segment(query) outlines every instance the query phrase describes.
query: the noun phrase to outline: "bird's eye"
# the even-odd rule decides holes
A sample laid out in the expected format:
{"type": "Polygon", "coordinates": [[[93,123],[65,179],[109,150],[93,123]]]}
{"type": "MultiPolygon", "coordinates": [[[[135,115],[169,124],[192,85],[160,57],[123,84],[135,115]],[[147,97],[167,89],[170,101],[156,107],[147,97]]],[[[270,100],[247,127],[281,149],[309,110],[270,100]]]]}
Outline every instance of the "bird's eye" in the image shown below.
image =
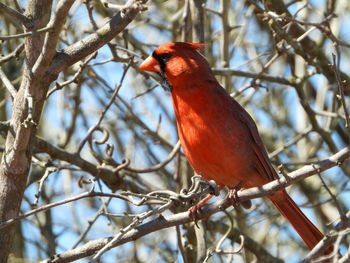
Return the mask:
{"type": "Polygon", "coordinates": [[[167,62],[171,56],[171,54],[169,53],[164,53],[158,54],[157,52],[153,52],[153,54],[152,54],[154,58],[158,60],[159,63],[164,64],[166,63],[164,62],[167,62]]]}
{"type": "Polygon", "coordinates": [[[171,56],[171,54],[169,53],[161,53],[163,54],[159,54],[160,59],[164,60],[162,61],[167,61],[171,56]]]}

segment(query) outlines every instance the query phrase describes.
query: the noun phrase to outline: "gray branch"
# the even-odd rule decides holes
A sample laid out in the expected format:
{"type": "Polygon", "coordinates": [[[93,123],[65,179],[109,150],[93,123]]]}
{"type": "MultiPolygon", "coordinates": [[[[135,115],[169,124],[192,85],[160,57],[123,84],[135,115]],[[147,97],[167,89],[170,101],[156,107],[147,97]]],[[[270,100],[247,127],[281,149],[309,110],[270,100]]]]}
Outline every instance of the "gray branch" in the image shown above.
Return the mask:
{"type": "MultiPolygon", "coordinates": [[[[347,146],[335,154],[324,160],[318,162],[313,165],[308,165],[301,168],[286,175],[286,177],[280,178],[260,187],[256,187],[248,189],[241,190],[237,192],[239,200],[242,201],[265,196],[270,195],[274,192],[315,174],[341,164],[343,162],[350,157],[350,146],[347,146]]],[[[132,230],[126,233],[119,241],[114,244],[114,247],[133,241],[146,235],[159,230],[187,223],[192,222],[187,211],[182,213],[166,216],[160,215],[156,218],[150,221],[137,226],[132,230]]],[[[53,258],[42,261],[42,263],[57,263],[70,262],[74,260],[93,255],[94,254],[105,246],[114,238],[111,237],[90,241],[78,248],[76,248],[54,256],[53,258]]],[[[204,206],[198,216],[198,219],[204,219],[209,217],[213,214],[228,208],[231,204],[225,198],[204,206]]]]}
{"type": "Polygon", "coordinates": [[[63,70],[73,64],[77,62],[98,49],[107,43],[111,40],[125,28],[136,16],[140,11],[144,11],[146,8],[144,4],[149,0],[141,0],[137,1],[133,0],[130,0],[121,11],[116,14],[112,19],[103,26],[95,33],[92,34],[69,46],[62,51],[57,53],[51,65],[48,70],[49,74],[56,75],[63,70]]]}
{"type": "Polygon", "coordinates": [[[19,12],[17,10],[13,9],[6,5],[0,2],[0,11],[1,11],[10,15],[10,16],[14,17],[19,20],[22,24],[26,24],[28,22],[27,17],[23,15],[19,12]]]}

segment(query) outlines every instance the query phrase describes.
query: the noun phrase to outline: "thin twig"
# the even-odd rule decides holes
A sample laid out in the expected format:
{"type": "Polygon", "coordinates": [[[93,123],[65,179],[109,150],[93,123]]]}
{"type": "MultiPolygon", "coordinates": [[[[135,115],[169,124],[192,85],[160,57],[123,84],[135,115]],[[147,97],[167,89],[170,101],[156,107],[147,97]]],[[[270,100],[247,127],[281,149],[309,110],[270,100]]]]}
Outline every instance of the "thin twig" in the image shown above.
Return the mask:
{"type": "Polygon", "coordinates": [[[105,115],[111,106],[114,102],[115,98],[116,98],[121,87],[123,83],[127,72],[131,65],[133,61],[133,59],[131,58],[128,64],[124,67],[124,71],[122,75],[121,79],[118,86],[115,88],[113,93],[111,97],[109,102],[104,109],[100,114],[100,117],[97,123],[91,128],[86,136],[81,142],[77,150],[76,154],[79,154],[84,146],[88,139],[94,131],[101,123],[105,116],[105,115]]]}
{"type": "Polygon", "coordinates": [[[337,209],[340,216],[340,220],[341,220],[343,224],[345,224],[349,221],[340,205],[336,197],[329,188],[322,177],[320,172],[316,169],[318,177],[319,177],[322,183],[322,184],[330,196],[334,203],[337,209]]]}
{"type": "Polygon", "coordinates": [[[182,241],[181,231],[179,226],[177,224],[176,229],[176,233],[178,246],[180,250],[181,255],[183,259],[183,262],[185,263],[189,263],[188,258],[187,260],[187,255],[186,255],[184,247],[182,241]]]}
{"type": "Polygon", "coordinates": [[[316,262],[312,260],[321,256],[322,262],[327,262],[334,257],[338,255],[336,250],[334,248],[333,252],[329,255],[322,257],[322,256],[327,248],[336,241],[338,237],[340,237],[345,236],[350,234],[350,229],[345,229],[341,231],[329,234],[322,239],[307,255],[301,262],[302,263],[316,262]],[[323,259],[329,259],[324,261],[323,260],[323,259]]]}
{"type": "Polygon", "coordinates": [[[76,201],[81,199],[99,196],[118,198],[124,200],[128,200],[123,196],[118,194],[89,191],[90,192],[85,192],[76,196],[69,198],[56,202],[51,203],[32,210],[24,214],[8,220],[0,223],[0,229],[2,229],[10,226],[11,225],[32,215],[58,206],[76,201]]]}
{"type": "Polygon", "coordinates": [[[58,169],[55,167],[47,167],[43,176],[40,181],[39,185],[38,192],[39,193],[35,194],[35,199],[33,203],[34,206],[37,206],[40,196],[42,192],[42,190],[44,183],[48,177],[51,173],[57,172],[58,169]]]}
{"type": "MultiPolygon", "coordinates": [[[[72,249],[76,248],[85,237],[99,217],[99,216],[103,215],[102,213],[104,209],[104,205],[102,205],[96,213],[94,217],[91,219],[87,220],[88,224],[88,225],[85,229],[80,235],[78,239],[76,241],[72,247],[72,249]]],[[[110,196],[106,203],[109,204],[112,199],[110,196]]]]}
{"type": "Polygon", "coordinates": [[[176,154],[179,150],[181,146],[180,141],[178,141],[175,145],[172,150],[169,154],[167,158],[163,161],[151,167],[144,169],[139,169],[128,167],[128,166],[122,169],[124,169],[127,171],[138,173],[148,173],[153,172],[162,168],[166,165],[174,158],[176,154]]]}
{"type": "Polygon", "coordinates": [[[132,230],[134,230],[136,226],[140,225],[143,221],[145,219],[151,216],[156,214],[160,214],[164,211],[168,209],[173,205],[173,201],[171,199],[169,202],[157,208],[155,208],[151,210],[149,210],[138,217],[134,218],[133,222],[126,227],[120,230],[120,232],[109,242],[101,249],[98,252],[88,263],[92,263],[98,261],[103,254],[107,251],[114,247],[122,238],[123,236],[132,230]]]}
{"type": "Polygon", "coordinates": [[[336,56],[333,52],[332,54],[333,60],[333,68],[336,78],[338,85],[340,96],[339,98],[343,107],[344,112],[346,121],[345,126],[347,128],[349,135],[350,133],[350,120],[348,111],[346,105],[344,91],[344,86],[346,82],[344,82],[342,81],[339,73],[338,68],[336,64],[336,56]]]}
{"type": "Polygon", "coordinates": [[[256,86],[256,82],[263,74],[282,54],[283,53],[276,53],[263,67],[260,72],[256,74],[249,84],[236,91],[231,94],[232,97],[235,97],[241,94],[246,90],[252,87],[254,87],[256,86]]]}
{"type": "Polygon", "coordinates": [[[17,91],[12,84],[3,71],[1,67],[0,68],[0,78],[4,85],[6,87],[10,94],[12,98],[13,99],[14,99],[17,93],[17,91]]]}
{"type": "Polygon", "coordinates": [[[17,11],[20,13],[23,13],[23,11],[19,4],[17,0],[13,0],[15,6],[17,11]]]}
{"type": "Polygon", "coordinates": [[[118,10],[118,11],[123,9],[126,6],[124,5],[113,4],[106,0],[101,0],[101,2],[104,6],[106,8],[115,9],[113,10],[118,10]]]}
{"type": "Polygon", "coordinates": [[[6,63],[7,62],[11,60],[11,59],[16,57],[17,58],[24,49],[24,43],[21,43],[21,44],[17,46],[15,50],[9,54],[5,56],[0,58],[0,64],[6,63]]]}
{"type": "Polygon", "coordinates": [[[282,146],[278,148],[271,153],[270,152],[269,157],[270,159],[274,157],[289,147],[293,145],[309,134],[312,130],[312,128],[311,126],[307,128],[302,132],[300,133],[296,136],[290,141],[282,146]]]}
{"type": "MultiPolygon", "coordinates": [[[[215,75],[236,76],[250,78],[256,78],[258,73],[254,73],[228,68],[215,68],[214,67],[213,72],[215,75]]],[[[258,79],[266,81],[273,82],[285,85],[292,86],[294,85],[291,81],[286,78],[268,75],[263,74],[258,77],[258,79]]]]}
{"type": "MultiPolygon", "coordinates": [[[[17,10],[13,9],[6,5],[0,2],[0,10],[7,13],[8,14],[13,17],[20,21],[24,26],[28,21],[27,17],[23,15],[19,12],[17,10]]],[[[17,8],[17,5],[16,6],[17,8]]]]}
{"type": "Polygon", "coordinates": [[[52,27],[44,27],[44,28],[29,32],[14,35],[4,36],[0,36],[0,40],[4,40],[2,41],[14,39],[23,38],[30,36],[32,36],[45,33],[51,31],[52,29],[52,27]]]}
{"type": "Polygon", "coordinates": [[[56,82],[56,83],[55,87],[48,91],[47,96],[48,99],[55,91],[59,90],[68,85],[76,81],[79,76],[80,76],[84,69],[92,59],[95,59],[97,55],[97,51],[95,52],[94,52],[83,62],[79,65],[79,69],[77,71],[71,79],[61,83],[56,82]]]}

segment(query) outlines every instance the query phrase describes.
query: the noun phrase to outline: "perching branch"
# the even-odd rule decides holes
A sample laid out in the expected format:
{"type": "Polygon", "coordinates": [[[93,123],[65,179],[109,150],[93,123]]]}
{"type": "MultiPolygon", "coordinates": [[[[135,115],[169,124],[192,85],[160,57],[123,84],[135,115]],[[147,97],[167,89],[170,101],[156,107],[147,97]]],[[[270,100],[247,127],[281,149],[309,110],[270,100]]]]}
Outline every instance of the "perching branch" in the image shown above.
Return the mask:
{"type": "Polygon", "coordinates": [[[341,150],[335,154],[326,159],[322,160],[311,165],[307,165],[299,169],[287,174],[285,177],[280,178],[262,186],[238,191],[237,194],[240,200],[244,201],[249,199],[254,198],[265,196],[271,194],[276,191],[286,187],[310,176],[326,170],[331,168],[335,166],[341,166],[344,161],[350,157],[350,145],[341,150]]]}
{"type": "MultiPolygon", "coordinates": [[[[348,158],[350,157],[350,146],[347,146],[336,154],[324,160],[318,162],[313,165],[308,165],[288,174],[287,176],[271,182],[260,187],[256,187],[248,189],[239,190],[237,193],[238,197],[241,202],[255,198],[271,195],[274,192],[315,174],[319,171],[323,171],[335,166],[340,165],[348,158]]],[[[150,221],[137,226],[125,233],[117,242],[113,242],[113,247],[119,246],[126,243],[137,239],[150,233],[166,228],[191,222],[188,211],[168,216],[160,215],[156,218],[150,221]]],[[[48,263],[69,262],[76,259],[92,255],[101,249],[114,239],[111,238],[104,238],[88,242],[82,246],[55,256],[53,259],[42,261],[48,263]]],[[[231,205],[225,198],[204,206],[198,215],[198,219],[204,219],[209,217],[213,214],[227,208],[231,205]]]]}

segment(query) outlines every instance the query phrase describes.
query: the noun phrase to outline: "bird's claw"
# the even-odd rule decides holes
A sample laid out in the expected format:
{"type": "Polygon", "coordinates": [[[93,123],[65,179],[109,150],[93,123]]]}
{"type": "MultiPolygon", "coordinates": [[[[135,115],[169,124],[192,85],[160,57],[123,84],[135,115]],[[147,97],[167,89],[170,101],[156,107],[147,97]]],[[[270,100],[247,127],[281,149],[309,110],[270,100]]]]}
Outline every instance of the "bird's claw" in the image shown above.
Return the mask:
{"type": "Polygon", "coordinates": [[[231,189],[230,188],[226,198],[233,206],[237,208],[239,205],[243,205],[241,206],[246,209],[250,209],[252,205],[251,200],[247,200],[242,202],[240,201],[238,196],[237,193],[240,188],[239,186],[238,186],[231,189]]]}
{"type": "Polygon", "coordinates": [[[195,205],[188,209],[190,219],[192,220],[190,221],[193,221],[196,227],[199,228],[198,221],[198,214],[200,211],[201,207],[198,206],[198,204],[195,205]]]}
{"type": "Polygon", "coordinates": [[[238,207],[239,203],[239,198],[237,194],[237,188],[232,188],[234,189],[229,189],[228,193],[226,198],[228,202],[234,206],[234,207],[238,207]]]}
{"type": "Polygon", "coordinates": [[[196,204],[191,207],[188,211],[189,211],[189,216],[192,221],[194,221],[195,225],[199,228],[198,223],[197,225],[198,220],[198,216],[201,211],[202,207],[207,203],[210,198],[212,198],[213,195],[210,194],[196,204]]]}

